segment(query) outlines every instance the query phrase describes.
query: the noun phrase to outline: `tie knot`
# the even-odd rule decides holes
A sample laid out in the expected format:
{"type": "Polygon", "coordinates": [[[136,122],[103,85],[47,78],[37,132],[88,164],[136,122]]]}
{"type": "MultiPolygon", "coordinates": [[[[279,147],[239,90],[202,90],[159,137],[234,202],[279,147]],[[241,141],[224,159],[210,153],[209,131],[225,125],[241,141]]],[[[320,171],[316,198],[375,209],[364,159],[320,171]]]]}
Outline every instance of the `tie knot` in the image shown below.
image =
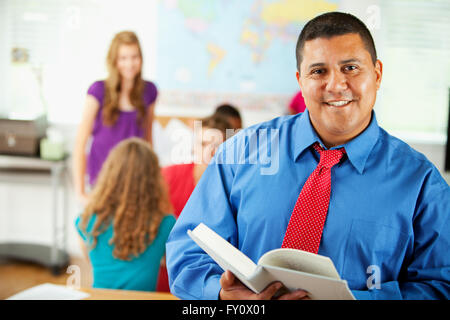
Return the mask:
{"type": "Polygon", "coordinates": [[[313,146],[316,151],[320,154],[320,158],[319,165],[330,169],[339,162],[345,153],[346,153],[344,148],[337,149],[333,150],[325,150],[321,147],[319,143],[316,142],[313,146]]]}

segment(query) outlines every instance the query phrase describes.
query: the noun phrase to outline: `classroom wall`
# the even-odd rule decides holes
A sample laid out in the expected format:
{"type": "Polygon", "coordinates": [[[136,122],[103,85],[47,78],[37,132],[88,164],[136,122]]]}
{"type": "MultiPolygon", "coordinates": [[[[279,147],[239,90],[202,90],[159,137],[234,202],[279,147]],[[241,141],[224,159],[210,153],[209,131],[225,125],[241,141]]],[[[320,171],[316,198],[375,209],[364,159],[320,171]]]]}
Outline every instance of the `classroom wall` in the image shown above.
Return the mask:
{"type": "MultiPolygon", "coordinates": [[[[90,83],[105,76],[106,72],[104,62],[109,43],[114,33],[124,29],[131,29],[137,32],[141,40],[145,56],[144,73],[148,79],[152,79],[162,72],[157,63],[158,41],[157,42],[158,28],[157,1],[149,1],[129,0],[125,8],[122,0],[108,0],[107,2],[95,1],[71,1],[70,5],[64,4],[59,5],[59,14],[66,18],[56,21],[54,26],[59,30],[58,37],[50,44],[59,43],[61,48],[47,71],[47,81],[45,88],[49,98],[48,103],[52,111],[53,124],[62,130],[67,139],[67,150],[72,150],[76,129],[76,125],[79,121],[86,90],[90,83]],[[77,25],[77,9],[83,11],[83,20],[77,25]],[[114,19],[118,15],[122,19],[114,19]],[[70,111],[70,117],[65,116],[70,111]]],[[[49,244],[52,238],[51,219],[51,193],[48,175],[25,175],[20,179],[12,178],[7,181],[0,181],[0,241],[10,241],[31,242],[49,244]]],[[[424,153],[439,169],[443,170],[445,151],[444,140],[441,135],[427,139],[422,136],[416,136],[401,131],[393,133],[408,142],[419,151],[424,153]]],[[[190,108],[167,104],[162,99],[156,109],[156,115],[203,117],[212,112],[214,104],[199,109],[194,105],[190,108]]],[[[71,183],[69,183],[68,228],[69,254],[80,255],[77,236],[72,222],[82,209],[75,197],[71,183]]],[[[367,22],[371,15],[369,8],[376,8],[387,2],[380,0],[365,0],[359,1],[339,0],[340,10],[350,12],[367,22]]],[[[0,30],[10,30],[6,32],[0,32],[0,43],[9,43],[12,38],[11,27],[12,23],[11,6],[21,6],[26,0],[0,1],[0,30]]],[[[242,111],[245,126],[268,120],[283,113],[283,108],[259,110],[246,109],[242,111]]],[[[0,77],[0,114],[10,103],[8,93],[11,88],[6,77],[0,77]]],[[[4,73],[10,72],[10,53],[5,46],[0,46],[0,70],[4,73]]],[[[405,107],[385,104],[376,108],[378,114],[389,114],[389,117],[379,117],[390,123],[391,119],[395,119],[395,113],[391,113],[391,109],[405,107]]],[[[372,30],[381,58],[385,54],[381,30],[376,28],[372,30]]],[[[381,88],[380,95],[396,93],[392,88],[381,88]]],[[[437,119],[448,119],[445,109],[437,119]]],[[[433,113],[426,112],[422,117],[436,117],[433,113]]],[[[157,138],[154,147],[158,148],[157,138]]]]}

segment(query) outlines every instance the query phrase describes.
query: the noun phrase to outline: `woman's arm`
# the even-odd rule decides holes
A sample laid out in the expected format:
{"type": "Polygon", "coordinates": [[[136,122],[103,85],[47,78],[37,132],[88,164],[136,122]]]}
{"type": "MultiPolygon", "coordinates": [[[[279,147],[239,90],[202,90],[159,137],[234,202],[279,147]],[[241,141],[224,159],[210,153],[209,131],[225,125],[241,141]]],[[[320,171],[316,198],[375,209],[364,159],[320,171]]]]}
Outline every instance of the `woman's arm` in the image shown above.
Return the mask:
{"type": "Polygon", "coordinates": [[[85,258],[88,263],[90,261],[89,257],[88,250],[84,241],[82,238],[79,238],[79,242],[80,246],[83,256],[84,260],[85,258]]]}
{"type": "Polygon", "coordinates": [[[154,114],[155,102],[151,103],[153,104],[150,104],[147,110],[147,112],[145,122],[145,128],[144,139],[150,143],[152,146],[152,125],[154,117],[154,114]]]}
{"type": "Polygon", "coordinates": [[[76,193],[83,203],[85,204],[87,200],[85,189],[84,181],[86,169],[86,156],[85,152],[88,139],[91,135],[95,118],[99,109],[99,103],[96,98],[90,95],[87,95],[81,122],[78,128],[75,144],[73,160],[74,160],[73,167],[73,175],[76,193]]]}

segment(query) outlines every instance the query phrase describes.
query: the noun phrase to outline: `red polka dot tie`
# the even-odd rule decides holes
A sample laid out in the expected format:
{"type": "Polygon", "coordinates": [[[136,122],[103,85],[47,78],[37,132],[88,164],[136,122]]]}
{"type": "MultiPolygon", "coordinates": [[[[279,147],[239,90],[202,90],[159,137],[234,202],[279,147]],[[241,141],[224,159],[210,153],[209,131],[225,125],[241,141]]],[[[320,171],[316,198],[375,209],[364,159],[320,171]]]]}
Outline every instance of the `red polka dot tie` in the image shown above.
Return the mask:
{"type": "Polygon", "coordinates": [[[320,155],[320,160],[316,168],[308,178],[301,191],[294,208],[282,244],[282,248],[289,248],[298,249],[314,253],[318,252],[323,229],[329,205],[331,186],[331,168],[340,161],[345,152],[343,148],[335,150],[324,150],[317,142],[312,146],[320,155]]]}

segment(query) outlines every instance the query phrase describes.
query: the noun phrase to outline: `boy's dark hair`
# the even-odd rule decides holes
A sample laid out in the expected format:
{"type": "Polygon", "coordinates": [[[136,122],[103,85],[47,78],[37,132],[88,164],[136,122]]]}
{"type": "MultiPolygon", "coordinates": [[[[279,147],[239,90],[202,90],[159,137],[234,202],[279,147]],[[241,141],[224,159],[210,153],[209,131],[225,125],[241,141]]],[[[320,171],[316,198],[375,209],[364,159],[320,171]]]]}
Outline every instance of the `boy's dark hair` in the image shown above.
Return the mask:
{"type": "Polygon", "coordinates": [[[332,38],[330,37],[354,33],[359,34],[367,51],[370,53],[373,64],[375,65],[377,58],[374,42],[370,32],[362,21],[350,14],[339,12],[330,12],[318,16],[308,22],[302,30],[299,36],[296,47],[297,68],[299,72],[302,59],[303,50],[305,42],[311,40],[318,38],[332,38]]]}
{"type": "Polygon", "coordinates": [[[237,118],[241,119],[241,117],[240,113],[237,108],[229,104],[222,104],[217,107],[214,113],[214,115],[237,118]]]}
{"type": "Polygon", "coordinates": [[[226,130],[231,128],[231,126],[229,122],[221,115],[220,115],[212,114],[214,115],[201,119],[202,123],[202,127],[205,127],[214,129],[218,129],[222,134],[224,139],[226,139],[226,130]]]}

